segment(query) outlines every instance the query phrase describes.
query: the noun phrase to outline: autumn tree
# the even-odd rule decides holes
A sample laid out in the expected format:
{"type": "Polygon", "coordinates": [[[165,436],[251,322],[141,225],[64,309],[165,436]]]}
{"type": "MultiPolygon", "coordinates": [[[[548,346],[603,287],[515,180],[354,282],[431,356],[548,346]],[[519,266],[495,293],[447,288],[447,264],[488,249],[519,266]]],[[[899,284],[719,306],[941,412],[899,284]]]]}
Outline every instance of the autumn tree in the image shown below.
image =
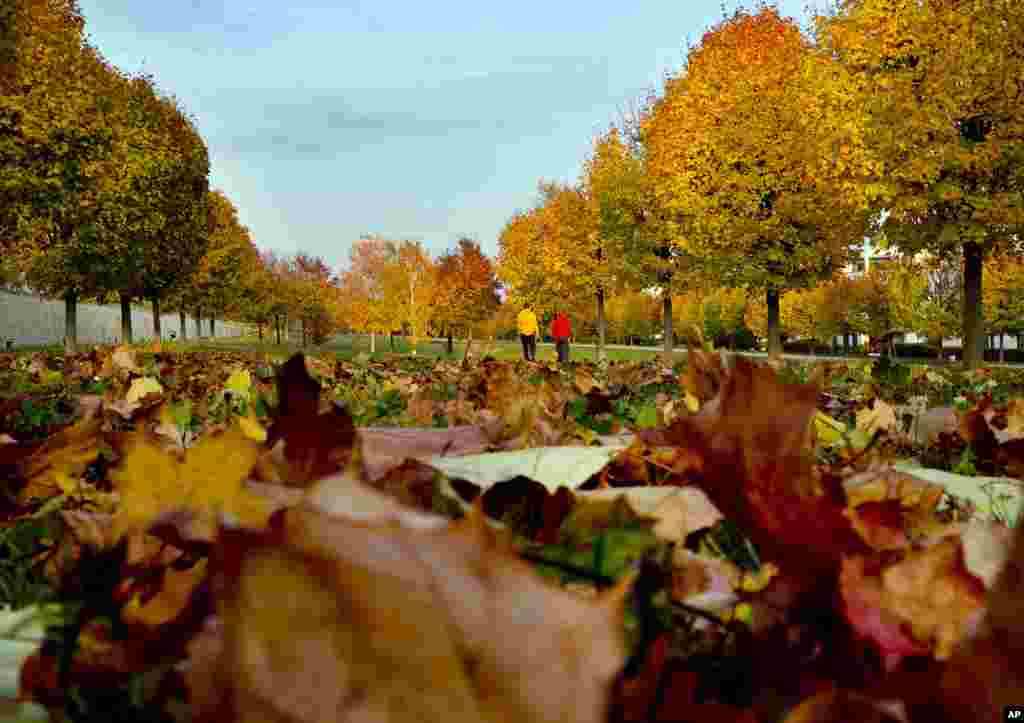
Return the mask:
{"type": "Polygon", "coordinates": [[[991,254],[986,260],[984,275],[983,293],[986,329],[989,334],[997,335],[1000,340],[999,349],[1001,362],[1005,357],[1004,334],[1015,334],[1019,343],[1021,333],[1024,329],[1024,258],[1014,253],[991,254]]]}
{"type": "Polygon", "coordinates": [[[84,22],[75,1],[10,0],[0,10],[0,178],[0,246],[5,273],[25,278],[40,291],[65,299],[65,341],[70,349],[76,348],[76,307],[80,297],[94,295],[102,286],[97,271],[110,258],[99,237],[98,212],[107,193],[122,188],[123,160],[117,153],[117,138],[125,135],[116,113],[123,85],[122,79],[83,38],[84,22]]]}
{"type": "Polygon", "coordinates": [[[382,284],[386,306],[393,320],[391,329],[395,329],[407,325],[414,351],[416,341],[425,335],[435,309],[434,300],[436,273],[434,263],[420,242],[408,240],[388,241],[386,247],[386,261],[382,276],[382,284]]]}
{"type": "Polygon", "coordinates": [[[647,338],[653,336],[658,316],[657,299],[649,293],[642,291],[628,290],[615,295],[608,301],[607,310],[608,326],[612,336],[629,345],[636,337],[647,338]]]}
{"type": "MultiPolygon", "coordinates": [[[[591,218],[586,246],[579,252],[585,256],[580,259],[579,272],[585,275],[596,301],[599,354],[604,347],[605,301],[608,295],[644,285],[648,249],[645,245],[644,224],[649,208],[649,200],[646,191],[643,162],[635,144],[630,144],[618,127],[612,126],[608,132],[595,138],[591,152],[584,164],[582,179],[582,188],[591,218]]],[[[627,308],[635,307],[639,299],[634,296],[625,302],[627,308]]]]}
{"type": "Polygon", "coordinates": [[[513,215],[500,234],[497,276],[508,289],[512,303],[518,305],[529,304],[542,313],[554,311],[555,306],[574,303],[583,297],[594,298],[594,269],[599,264],[595,252],[596,231],[587,198],[581,186],[556,182],[540,181],[537,204],[530,210],[513,215]]]}
{"type": "Polygon", "coordinates": [[[659,205],[666,210],[672,235],[683,248],[706,263],[706,273],[723,285],[765,289],[769,353],[780,354],[779,297],[783,291],[828,276],[845,262],[851,242],[862,237],[870,216],[852,203],[848,209],[838,205],[829,176],[817,173],[824,148],[818,124],[826,108],[820,97],[815,67],[828,61],[813,55],[796,25],[769,7],[752,14],[742,10],[710,31],[689,54],[685,70],[667,81],[664,96],[655,103],[644,130],[649,169],[659,205]]]}
{"type": "Polygon", "coordinates": [[[508,303],[515,306],[529,305],[539,309],[553,296],[549,284],[552,278],[546,273],[540,208],[532,208],[528,210],[515,212],[504,225],[498,238],[499,252],[496,270],[497,277],[509,291],[508,303]]]}
{"type": "Polygon", "coordinates": [[[106,155],[109,150],[109,133],[101,113],[105,100],[100,90],[106,75],[112,72],[85,40],[83,18],[76,0],[7,0],[0,7],[0,129],[0,172],[4,181],[0,186],[0,245],[6,262],[28,250],[23,243],[37,240],[29,227],[37,227],[40,216],[47,219],[69,205],[82,186],[82,165],[106,155]]]}
{"type": "Polygon", "coordinates": [[[350,264],[340,275],[340,313],[342,321],[349,329],[370,334],[370,352],[376,351],[376,334],[389,331],[390,327],[385,309],[385,302],[382,275],[387,252],[385,240],[371,236],[364,236],[353,243],[350,252],[350,264]]]}
{"type": "Polygon", "coordinates": [[[434,302],[437,275],[434,263],[420,242],[408,240],[399,241],[368,234],[352,245],[350,267],[340,275],[338,295],[341,315],[350,328],[371,333],[371,349],[373,351],[376,332],[397,330],[407,327],[414,341],[425,333],[436,309],[434,302]]]}
{"type": "Polygon", "coordinates": [[[192,312],[197,324],[197,336],[202,334],[200,323],[204,316],[212,321],[219,315],[224,315],[235,308],[244,291],[244,283],[251,266],[256,263],[256,249],[248,229],[240,223],[235,205],[220,190],[209,190],[206,195],[204,206],[206,213],[203,233],[205,237],[204,252],[190,268],[188,276],[169,301],[171,306],[178,309],[180,318],[184,318],[184,312],[192,312]]]}
{"type": "MultiPolygon", "coordinates": [[[[154,116],[156,143],[162,149],[153,153],[152,163],[158,167],[136,180],[134,192],[145,201],[138,213],[150,221],[144,227],[151,231],[144,236],[138,232],[143,242],[141,268],[138,273],[133,296],[151,301],[156,339],[161,339],[161,301],[187,282],[204,257],[211,242],[210,221],[209,159],[206,145],[192,121],[172,98],[158,96],[150,109],[154,116]]],[[[219,280],[222,287],[233,285],[233,302],[240,302],[245,265],[252,262],[256,249],[248,236],[237,246],[232,278],[219,280]]],[[[220,307],[225,312],[232,308],[231,300],[221,299],[220,307]]]]}
{"type": "Polygon", "coordinates": [[[861,127],[865,151],[848,159],[859,170],[862,191],[877,207],[889,210],[885,223],[886,235],[905,252],[927,249],[940,256],[956,253],[963,258],[962,329],[965,362],[971,366],[981,363],[983,323],[982,301],[984,254],[1003,245],[1024,227],[1024,166],[1020,163],[1024,150],[1024,56],[1019,49],[1024,30],[1024,6],[1014,0],[982,2],[954,2],[950,0],[846,0],[833,16],[819,19],[821,45],[830,57],[837,58],[842,72],[835,75],[846,96],[858,101],[849,105],[842,123],[861,127]]]}
{"type": "Polygon", "coordinates": [[[435,312],[434,320],[441,325],[448,340],[448,353],[453,353],[452,330],[460,330],[470,336],[475,324],[491,316],[499,306],[498,283],[491,260],[484,254],[476,241],[461,237],[456,251],[450,251],[439,258],[436,267],[437,278],[434,299],[435,312]]]}
{"type": "Polygon", "coordinates": [[[311,341],[315,344],[322,344],[335,329],[335,316],[334,311],[338,289],[338,281],[323,259],[304,253],[297,253],[289,264],[287,283],[293,287],[293,316],[299,320],[301,327],[301,342],[304,347],[311,341]]]}

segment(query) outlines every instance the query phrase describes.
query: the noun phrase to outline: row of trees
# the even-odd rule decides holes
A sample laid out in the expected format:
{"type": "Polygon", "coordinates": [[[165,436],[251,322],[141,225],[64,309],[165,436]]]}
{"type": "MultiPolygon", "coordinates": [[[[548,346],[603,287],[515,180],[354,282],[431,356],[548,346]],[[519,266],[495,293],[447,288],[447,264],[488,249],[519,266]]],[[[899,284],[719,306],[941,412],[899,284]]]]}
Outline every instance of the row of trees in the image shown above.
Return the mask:
{"type": "Polygon", "coordinates": [[[76,0],[4,0],[0,14],[0,277],[66,302],[66,346],[75,349],[77,333],[76,311],[79,300],[119,298],[122,308],[122,339],[132,341],[130,305],[136,300],[152,302],[156,336],[161,336],[161,310],[179,310],[182,336],[186,337],[185,312],[196,318],[196,334],[201,333],[200,319],[217,317],[232,316],[263,327],[290,319],[302,321],[303,335],[324,336],[332,323],[337,300],[337,281],[322,260],[300,253],[290,260],[259,253],[249,230],[240,223],[237,210],[223,193],[210,189],[208,149],[194,122],[176,99],[159,91],[152,76],[126,74],[109,64],[85,37],[85,23],[76,0]]]}
{"type": "Polygon", "coordinates": [[[672,349],[673,296],[704,295],[720,287],[758,291],[764,302],[764,330],[770,354],[781,353],[782,299],[800,290],[828,288],[865,236],[883,233],[892,246],[909,256],[925,251],[962,269],[960,324],[968,363],[980,363],[985,322],[1002,324],[982,311],[985,257],[1015,258],[1024,222],[1024,59],[1018,45],[1024,26],[1024,6],[1012,0],[955,3],[948,0],[843,0],[831,15],[817,18],[811,38],[771,7],[740,11],[705,34],[689,52],[684,67],[667,80],[663,91],[595,140],[580,181],[570,184],[541,182],[537,204],[512,216],[501,233],[498,273],[514,301],[546,308],[564,298],[592,299],[601,321],[606,298],[633,288],[660,291],[666,349],[672,349]]]}
{"type": "Polygon", "coordinates": [[[350,330],[371,334],[371,350],[375,350],[376,334],[401,330],[408,333],[414,340],[430,332],[447,335],[451,347],[453,334],[471,336],[475,331],[484,332],[484,323],[492,320],[500,305],[498,286],[491,260],[484,254],[476,241],[466,238],[460,239],[455,248],[434,261],[419,241],[389,239],[368,234],[352,245],[350,266],[340,276],[338,298],[338,320],[350,330]]]}

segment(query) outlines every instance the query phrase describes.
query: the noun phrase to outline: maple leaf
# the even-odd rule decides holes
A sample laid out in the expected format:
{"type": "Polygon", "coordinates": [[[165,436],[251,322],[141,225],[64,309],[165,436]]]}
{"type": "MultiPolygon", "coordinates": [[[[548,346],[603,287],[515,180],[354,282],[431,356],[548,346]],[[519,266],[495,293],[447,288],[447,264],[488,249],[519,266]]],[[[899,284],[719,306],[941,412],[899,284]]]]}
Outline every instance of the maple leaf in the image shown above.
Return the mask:
{"type": "Polygon", "coordinates": [[[225,513],[237,518],[244,525],[262,526],[270,514],[269,503],[245,490],[243,483],[253,470],[260,455],[260,446],[248,438],[236,427],[226,432],[205,437],[186,451],[181,461],[137,434],[128,441],[122,462],[110,476],[121,499],[114,525],[117,536],[139,529],[143,529],[163,515],[179,509],[190,510],[211,525],[216,514],[225,513]]]}
{"type": "Polygon", "coordinates": [[[344,409],[334,406],[326,413],[319,413],[321,386],[309,375],[303,353],[296,353],[277,371],[278,405],[271,428],[267,431],[266,447],[271,448],[279,441],[283,441],[287,469],[282,481],[288,484],[303,486],[341,470],[352,460],[356,443],[356,432],[351,417],[344,409]]]}
{"type": "Polygon", "coordinates": [[[936,530],[940,524],[934,514],[945,491],[943,487],[892,469],[886,469],[879,471],[871,471],[845,479],[844,485],[848,506],[847,515],[862,538],[875,549],[901,549],[909,546],[910,538],[916,539],[936,530]]]}
{"type": "Polygon", "coordinates": [[[44,500],[62,492],[69,493],[75,490],[88,464],[96,459],[101,442],[101,419],[87,418],[50,436],[40,445],[33,448],[5,444],[3,451],[7,459],[20,459],[17,463],[18,476],[27,483],[19,492],[19,499],[26,502],[35,498],[44,500]]]}
{"type": "MultiPolygon", "coordinates": [[[[837,570],[841,555],[867,550],[845,514],[845,497],[839,481],[824,475],[815,475],[810,462],[811,426],[818,394],[815,386],[782,383],[772,369],[738,356],[732,369],[723,377],[719,393],[694,415],[680,418],[666,429],[638,435],[654,446],[676,446],[679,455],[673,469],[681,480],[698,485],[723,515],[745,531],[769,559],[777,559],[784,570],[812,577],[816,572],[837,570]]],[[[713,357],[701,352],[690,352],[691,366],[717,365],[713,357]]]]}
{"type": "Polygon", "coordinates": [[[617,628],[619,601],[590,602],[546,585],[524,564],[499,546],[480,518],[439,530],[414,530],[397,523],[359,522],[306,509],[285,511],[278,530],[262,535],[222,531],[218,606],[224,632],[215,672],[219,695],[203,694],[200,699],[223,701],[208,711],[198,710],[201,721],[230,713],[236,721],[284,717],[297,721],[402,720],[601,721],[606,690],[625,655],[617,628]]]}
{"type": "Polygon", "coordinates": [[[905,656],[932,653],[941,660],[949,658],[956,645],[979,616],[983,605],[983,587],[965,570],[959,539],[946,539],[928,548],[910,550],[900,560],[888,564],[862,556],[844,559],[840,579],[840,591],[844,600],[846,614],[854,629],[877,644],[888,670],[893,670],[905,656]]]}

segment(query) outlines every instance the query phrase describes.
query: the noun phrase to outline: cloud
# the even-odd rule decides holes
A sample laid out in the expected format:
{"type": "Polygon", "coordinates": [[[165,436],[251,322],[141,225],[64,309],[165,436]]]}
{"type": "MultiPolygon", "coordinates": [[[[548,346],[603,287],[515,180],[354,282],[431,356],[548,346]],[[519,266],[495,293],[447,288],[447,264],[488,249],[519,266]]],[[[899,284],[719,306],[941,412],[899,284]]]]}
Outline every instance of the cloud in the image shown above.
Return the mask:
{"type": "Polygon", "coordinates": [[[201,99],[202,115],[217,117],[219,130],[211,140],[226,150],[236,154],[272,153],[277,157],[304,159],[316,156],[330,158],[383,143],[424,142],[467,144],[482,142],[504,144],[550,133],[558,127],[559,114],[586,111],[608,102],[607,63],[582,57],[526,56],[515,58],[495,70],[470,74],[448,65],[434,77],[425,72],[418,88],[343,88],[321,89],[289,88],[240,88],[224,90],[201,99]]]}

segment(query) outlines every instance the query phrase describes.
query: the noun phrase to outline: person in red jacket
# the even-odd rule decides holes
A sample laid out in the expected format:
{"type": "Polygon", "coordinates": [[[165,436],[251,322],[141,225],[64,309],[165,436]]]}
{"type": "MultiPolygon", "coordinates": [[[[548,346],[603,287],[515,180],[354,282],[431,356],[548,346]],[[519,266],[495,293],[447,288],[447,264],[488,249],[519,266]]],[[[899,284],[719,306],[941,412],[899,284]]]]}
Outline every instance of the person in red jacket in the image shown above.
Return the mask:
{"type": "Polygon", "coordinates": [[[550,326],[550,332],[555,342],[558,356],[559,363],[567,363],[569,360],[569,342],[571,335],[571,326],[568,318],[562,312],[558,312],[553,319],[550,326]]]}

